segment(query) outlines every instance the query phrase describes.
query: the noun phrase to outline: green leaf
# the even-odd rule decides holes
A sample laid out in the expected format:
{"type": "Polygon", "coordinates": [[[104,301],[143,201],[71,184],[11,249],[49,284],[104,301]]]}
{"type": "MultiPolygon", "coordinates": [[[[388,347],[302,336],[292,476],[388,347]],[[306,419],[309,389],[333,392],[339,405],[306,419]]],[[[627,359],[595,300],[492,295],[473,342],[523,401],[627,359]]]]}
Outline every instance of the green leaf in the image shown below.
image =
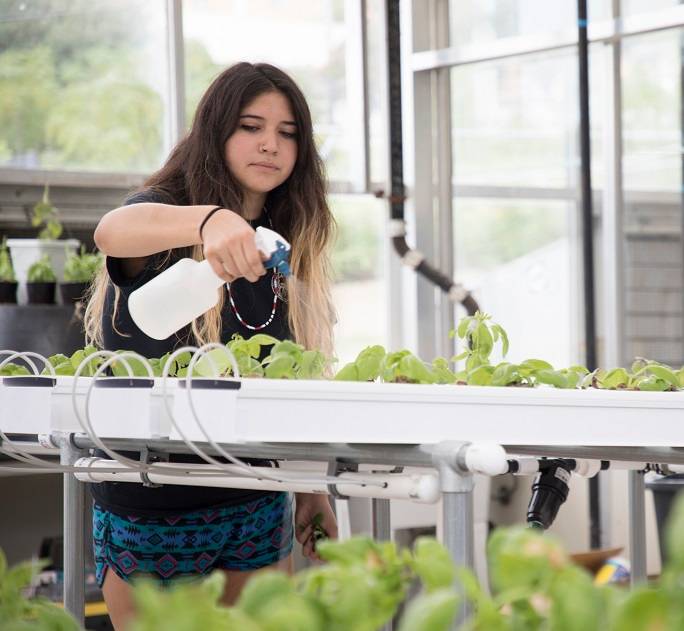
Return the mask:
{"type": "Polygon", "coordinates": [[[322,379],[326,366],[326,358],[322,352],[311,350],[306,350],[302,353],[300,363],[296,372],[296,377],[299,379],[322,379]]]}
{"type": "Polygon", "coordinates": [[[527,359],[521,363],[521,367],[532,371],[547,370],[553,371],[553,366],[549,363],[543,360],[537,359],[527,359]]]}
{"type": "Polygon", "coordinates": [[[593,584],[591,577],[582,569],[573,565],[568,565],[560,570],[551,583],[549,594],[551,598],[550,627],[551,631],[602,631],[601,623],[602,603],[597,590],[593,584]]]}
{"type": "Polygon", "coordinates": [[[222,376],[228,372],[232,365],[226,352],[218,348],[214,348],[208,352],[198,360],[194,367],[196,373],[203,377],[222,376]]]}
{"type": "Polygon", "coordinates": [[[493,340],[492,335],[488,327],[484,323],[480,323],[476,327],[473,333],[473,351],[484,357],[489,357],[493,349],[493,340]]]}
{"type": "Polygon", "coordinates": [[[450,370],[448,361],[444,357],[439,357],[434,359],[432,365],[432,372],[435,378],[436,383],[443,384],[453,384],[456,380],[456,375],[450,370]]]}
{"type": "Polygon", "coordinates": [[[245,586],[242,590],[236,605],[239,608],[254,618],[258,619],[260,611],[269,606],[270,602],[277,598],[294,593],[294,587],[291,578],[281,572],[266,572],[255,575],[245,586]]]}
{"type": "Polygon", "coordinates": [[[625,369],[621,368],[616,368],[605,374],[605,375],[600,381],[602,387],[609,389],[615,389],[619,387],[627,387],[629,383],[630,379],[629,375],[625,369]]]}
{"type": "Polygon", "coordinates": [[[386,355],[385,347],[378,345],[367,347],[360,352],[355,362],[358,370],[359,381],[375,381],[380,375],[383,362],[386,355]]]}
{"type": "Polygon", "coordinates": [[[558,388],[569,388],[568,378],[559,371],[547,370],[540,370],[534,374],[538,382],[544,384],[551,385],[558,388]]]}
{"type": "Polygon", "coordinates": [[[490,578],[495,591],[532,588],[537,589],[547,585],[555,573],[568,564],[567,556],[557,541],[548,534],[542,535],[534,531],[523,528],[511,528],[509,529],[498,529],[490,536],[488,544],[488,557],[490,561],[490,578]]]}
{"type": "Polygon", "coordinates": [[[494,369],[494,367],[490,365],[482,365],[469,372],[467,376],[467,381],[469,385],[487,386],[491,384],[492,376],[494,369]]]}
{"type": "Polygon", "coordinates": [[[504,358],[507,354],[509,349],[509,342],[507,334],[501,326],[497,324],[492,324],[492,330],[497,332],[500,336],[502,341],[502,355],[504,358]]]}
{"type": "Polygon", "coordinates": [[[398,631],[450,631],[458,610],[459,598],[452,589],[442,589],[430,593],[419,595],[409,605],[401,621],[398,631]]]}
{"type": "Polygon", "coordinates": [[[470,326],[473,321],[473,317],[469,316],[462,319],[459,324],[457,328],[457,333],[458,337],[462,339],[466,337],[468,331],[470,326]]]}
{"type": "Polygon", "coordinates": [[[502,362],[496,366],[491,376],[491,380],[490,385],[495,386],[507,386],[516,383],[520,383],[522,380],[519,370],[519,366],[506,362],[502,362]]]}
{"type": "Polygon", "coordinates": [[[291,355],[281,354],[276,356],[272,356],[264,371],[266,378],[280,379],[287,378],[292,379],[296,376],[294,374],[295,360],[291,355]]]}
{"type": "Polygon", "coordinates": [[[666,366],[659,364],[648,365],[648,370],[655,376],[671,385],[676,389],[680,389],[680,383],[678,377],[672,369],[666,366]]]}
{"type": "Polygon", "coordinates": [[[669,390],[671,386],[668,382],[662,380],[653,375],[636,380],[635,385],[636,390],[647,391],[656,391],[660,392],[669,390]]]}
{"type": "Polygon", "coordinates": [[[429,593],[442,588],[453,588],[455,577],[455,567],[450,555],[446,548],[432,537],[421,537],[416,540],[413,553],[414,557],[414,569],[429,593]]]}
{"type": "Polygon", "coordinates": [[[611,628],[614,631],[660,631],[668,628],[667,623],[669,604],[666,594],[662,591],[646,588],[640,588],[632,591],[622,604],[617,612],[611,628]]]}
{"type": "Polygon", "coordinates": [[[337,372],[333,380],[342,381],[360,381],[359,376],[358,369],[355,363],[348,363],[337,372]]]}

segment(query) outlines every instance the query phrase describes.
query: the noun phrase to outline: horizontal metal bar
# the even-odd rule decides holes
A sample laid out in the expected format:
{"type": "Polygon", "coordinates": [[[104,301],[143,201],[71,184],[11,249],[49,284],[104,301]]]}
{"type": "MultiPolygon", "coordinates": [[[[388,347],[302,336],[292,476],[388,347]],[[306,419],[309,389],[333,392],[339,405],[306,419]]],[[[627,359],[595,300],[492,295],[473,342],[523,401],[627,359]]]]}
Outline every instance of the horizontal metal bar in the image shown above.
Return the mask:
{"type": "Polygon", "coordinates": [[[502,445],[508,454],[555,457],[578,458],[624,461],[639,461],[663,464],[684,464],[684,448],[650,447],[565,446],[502,445]]]}
{"type": "MultiPolygon", "coordinates": [[[[453,47],[435,50],[417,52],[412,55],[411,65],[414,72],[426,71],[446,67],[453,67],[523,56],[567,50],[577,45],[577,29],[546,35],[524,36],[504,38],[491,42],[457,48],[453,47]]],[[[631,37],[684,26],[684,5],[656,11],[643,13],[618,20],[612,19],[588,24],[588,38],[590,43],[609,42],[617,41],[625,37],[631,37]]]]}
{"type": "MultiPolygon", "coordinates": [[[[144,173],[118,173],[58,170],[16,169],[0,168],[0,184],[11,185],[38,186],[42,188],[47,182],[53,187],[103,188],[108,189],[114,189],[119,188],[127,190],[139,188],[150,174],[144,173]]],[[[328,182],[328,192],[334,194],[359,194],[358,187],[347,181],[336,180],[328,182]]]]}
{"type": "MultiPolygon", "coordinates": [[[[368,464],[401,464],[405,466],[433,467],[432,445],[376,445],[277,443],[238,443],[236,444],[222,444],[223,448],[233,455],[243,458],[253,457],[279,459],[325,461],[334,458],[368,464]]],[[[165,453],[192,453],[190,449],[183,441],[160,440],[105,439],[105,445],[116,450],[140,450],[143,446],[165,453]]],[[[74,444],[81,449],[96,448],[89,437],[81,434],[74,436],[74,444]]],[[[197,443],[204,451],[212,455],[219,455],[211,446],[205,443],[197,443]]]]}

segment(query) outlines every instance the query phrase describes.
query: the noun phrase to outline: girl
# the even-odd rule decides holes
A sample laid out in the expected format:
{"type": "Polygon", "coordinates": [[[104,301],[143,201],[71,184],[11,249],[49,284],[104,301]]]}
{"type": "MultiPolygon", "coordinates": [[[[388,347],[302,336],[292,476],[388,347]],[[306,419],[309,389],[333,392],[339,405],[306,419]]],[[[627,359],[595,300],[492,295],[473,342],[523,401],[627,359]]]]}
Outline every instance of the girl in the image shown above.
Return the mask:
{"type": "MultiPolygon", "coordinates": [[[[288,338],[331,355],[333,310],[329,293],[328,250],[335,224],[326,200],[322,163],[314,144],[310,113],[303,95],[290,76],[268,64],[239,63],[220,74],[200,100],[190,132],[175,148],[163,167],[146,181],[143,189],[127,199],[125,205],[104,215],[93,236],[98,247],[106,256],[106,267],[95,282],[85,316],[87,338],[105,349],[130,349],[148,357],[158,357],[186,343],[227,342],[235,332],[248,338],[256,329],[280,339],[288,338]],[[126,306],[129,294],[185,255],[208,260],[216,274],[231,285],[222,287],[219,305],[164,342],[148,338],[133,324],[126,306]],[[283,279],[264,269],[255,241],[255,228],[260,225],[271,227],[291,242],[291,269],[298,282],[286,290],[283,279]]],[[[152,575],[163,581],[219,568],[228,575],[224,603],[233,603],[253,571],[266,567],[288,569],[294,531],[288,494],[185,486],[146,487],[128,483],[107,483],[94,486],[93,526],[97,574],[115,629],[123,629],[133,613],[129,581],[139,575],[152,575]]],[[[314,558],[310,524],[317,513],[323,513],[322,527],[334,538],[338,532],[327,496],[296,494],[295,524],[304,555],[314,558]]]]}

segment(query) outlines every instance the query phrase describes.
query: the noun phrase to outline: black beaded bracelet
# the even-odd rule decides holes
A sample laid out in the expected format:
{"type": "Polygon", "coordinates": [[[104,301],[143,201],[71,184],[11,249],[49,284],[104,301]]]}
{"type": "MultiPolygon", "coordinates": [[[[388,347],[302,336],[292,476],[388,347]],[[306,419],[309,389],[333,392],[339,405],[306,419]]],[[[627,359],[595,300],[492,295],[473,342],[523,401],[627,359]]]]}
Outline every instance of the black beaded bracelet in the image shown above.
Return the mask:
{"type": "Polygon", "coordinates": [[[207,222],[212,216],[214,213],[225,208],[222,206],[216,206],[210,210],[204,218],[199,227],[199,231],[200,241],[203,242],[203,238],[202,233],[204,227],[207,222]]]}

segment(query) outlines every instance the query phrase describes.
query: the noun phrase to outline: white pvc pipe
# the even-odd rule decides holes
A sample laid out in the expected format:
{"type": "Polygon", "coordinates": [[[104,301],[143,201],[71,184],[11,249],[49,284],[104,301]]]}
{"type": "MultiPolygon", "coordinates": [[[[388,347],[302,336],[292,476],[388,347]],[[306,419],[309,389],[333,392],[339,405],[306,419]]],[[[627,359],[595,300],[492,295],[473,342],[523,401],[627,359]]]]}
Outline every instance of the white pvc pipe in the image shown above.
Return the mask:
{"type": "MultiPolygon", "coordinates": [[[[288,480],[284,482],[263,478],[251,478],[240,475],[243,469],[234,465],[224,465],[220,470],[215,466],[179,463],[164,463],[159,466],[165,470],[169,468],[179,469],[177,475],[155,472],[155,465],[151,465],[147,475],[151,483],[228,488],[238,488],[268,491],[289,491],[307,493],[328,493],[328,485],[320,482],[308,472],[299,472],[295,470],[287,470],[288,480]],[[188,469],[205,469],[206,473],[188,473],[188,469]],[[235,476],[225,474],[234,470],[235,476]],[[301,477],[301,481],[296,481],[294,477],[301,477]]],[[[419,474],[407,473],[396,474],[386,473],[348,473],[338,475],[337,490],[340,494],[357,497],[410,500],[423,503],[435,503],[440,497],[439,481],[437,475],[430,473],[419,474]],[[369,482],[367,486],[361,485],[365,481],[369,482]]],[[[76,478],[83,482],[94,483],[108,481],[141,483],[140,473],[111,460],[89,457],[79,459],[74,466],[88,469],[88,471],[75,473],[76,478]],[[120,469],[120,472],[106,472],[99,469],[120,469]]],[[[268,467],[250,467],[251,472],[256,476],[263,472],[270,475],[279,470],[268,467]]]]}

